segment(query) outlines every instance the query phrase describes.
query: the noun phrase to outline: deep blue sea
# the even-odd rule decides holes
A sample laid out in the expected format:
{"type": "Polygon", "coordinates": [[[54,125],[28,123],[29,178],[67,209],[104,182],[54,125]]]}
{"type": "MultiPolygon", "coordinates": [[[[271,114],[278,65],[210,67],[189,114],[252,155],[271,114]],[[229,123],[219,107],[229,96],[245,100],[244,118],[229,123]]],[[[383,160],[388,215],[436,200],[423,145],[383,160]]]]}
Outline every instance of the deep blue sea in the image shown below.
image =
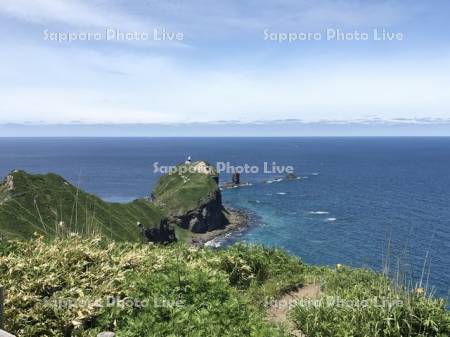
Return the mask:
{"type": "MultiPolygon", "coordinates": [[[[420,281],[424,264],[425,272],[423,284],[435,287],[438,295],[447,297],[450,286],[450,138],[184,138],[180,138],[22,139],[0,138],[0,173],[3,177],[12,169],[18,168],[37,173],[54,172],[107,200],[123,202],[148,195],[159,175],[152,172],[155,161],[162,165],[173,165],[184,161],[189,154],[193,160],[204,159],[212,163],[227,162],[235,166],[247,164],[260,167],[259,174],[242,174],[242,180],[251,182],[253,186],[223,191],[224,199],[227,204],[248,210],[252,215],[253,223],[249,230],[232,236],[223,243],[228,244],[239,240],[281,247],[301,257],[305,262],[324,265],[345,264],[358,267],[362,266],[382,270],[386,255],[390,256],[390,268],[397,271],[398,265],[408,281],[414,283],[420,281]],[[263,172],[264,162],[293,166],[300,179],[291,181],[272,181],[281,174],[263,172]]],[[[222,174],[221,181],[230,180],[229,174],[222,174]]]]}

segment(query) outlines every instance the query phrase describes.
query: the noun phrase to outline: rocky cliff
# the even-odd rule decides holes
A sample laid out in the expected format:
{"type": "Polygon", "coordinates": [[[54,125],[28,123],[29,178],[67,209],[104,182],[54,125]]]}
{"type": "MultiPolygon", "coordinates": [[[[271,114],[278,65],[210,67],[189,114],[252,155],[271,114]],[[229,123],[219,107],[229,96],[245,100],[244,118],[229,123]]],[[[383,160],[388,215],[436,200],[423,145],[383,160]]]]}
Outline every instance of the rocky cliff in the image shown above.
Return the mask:
{"type": "Polygon", "coordinates": [[[170,215],[168,218],[169,223],[191,231],[195,233],[204,233],[208,231],[225,228],[228,223],[228,219],[225,215],[225,210],[222,204],[220,190],[217,190],[208,197],[205,202],[190,210],[185,213],[176,215],[170,215]]]}
{"type": "Polygon", "coordinates": [[[189,230],[195,233],[204,233],[213,230],[225,228],[229,222],[226,216],[226,211],[223,206],[217,171],[205,161],[197,161],[199,162],[178,165],[172,172],[160,178],[160,179],[154,190],[155,204],[164,210],[170,224],[189,230]]]}

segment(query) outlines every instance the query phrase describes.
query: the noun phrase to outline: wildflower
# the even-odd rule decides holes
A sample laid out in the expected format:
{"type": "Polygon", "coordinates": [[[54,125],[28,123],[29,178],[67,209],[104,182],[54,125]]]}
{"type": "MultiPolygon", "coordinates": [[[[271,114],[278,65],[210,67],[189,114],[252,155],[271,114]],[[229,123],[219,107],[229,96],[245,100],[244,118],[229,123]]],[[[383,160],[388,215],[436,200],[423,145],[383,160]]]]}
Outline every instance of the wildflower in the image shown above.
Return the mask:
{"type": "Polygon", "coordinates": [[[419,295],[423,295],[425,293],[424,288],[419,287],[421,288],[416,288],[415,291],[416,294],[419,295]]]}

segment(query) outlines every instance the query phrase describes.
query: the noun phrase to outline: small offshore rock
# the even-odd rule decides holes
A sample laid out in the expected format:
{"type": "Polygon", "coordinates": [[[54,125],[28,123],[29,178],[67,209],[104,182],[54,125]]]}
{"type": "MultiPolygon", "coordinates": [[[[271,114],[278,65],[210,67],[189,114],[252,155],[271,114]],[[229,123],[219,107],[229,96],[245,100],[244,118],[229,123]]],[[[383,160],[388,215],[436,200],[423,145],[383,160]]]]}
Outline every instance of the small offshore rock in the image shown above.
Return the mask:
{"type": "Polygon", "coordinates": [[[287,180],[295,180],[299,178],[295,175],[296,174],[291,173],[290,173],[286,176],[287,180]]]}

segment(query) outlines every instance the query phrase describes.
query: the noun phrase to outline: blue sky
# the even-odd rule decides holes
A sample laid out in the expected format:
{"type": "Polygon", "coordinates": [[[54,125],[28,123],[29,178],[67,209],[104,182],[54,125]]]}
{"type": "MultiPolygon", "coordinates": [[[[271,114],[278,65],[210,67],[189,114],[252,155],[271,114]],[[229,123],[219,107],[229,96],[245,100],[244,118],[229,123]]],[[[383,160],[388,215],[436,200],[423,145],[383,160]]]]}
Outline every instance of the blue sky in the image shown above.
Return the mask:
{"type": "Polygon", "coordinates": [[[289,119],[313,123],[328,121],[351,122],[389,121],[420,123],[425,119],[447,124],[450,118],[450,5],[449,1],[295,0],[162,1],[88,0],[0,0],[0,32],[2,36],[0,51],[0,123],[58,124],[63,123],[113,123],[117,124],[180,123],[231,121],[247,123],[289,119]],[[153,34],[154,29],[183,33],[183,41],[85,41],[61,42],[45,40],[45,33],[103,33],[107,29],[153,34]],[[309,41],[279,42],[264,39],[264,31],[272,33],[320,33],[324,36],[327,29],[370,34],[368,41],[309,41]],[[402,41],[373,41],[373,29],[403,34],[402,41]]]}

